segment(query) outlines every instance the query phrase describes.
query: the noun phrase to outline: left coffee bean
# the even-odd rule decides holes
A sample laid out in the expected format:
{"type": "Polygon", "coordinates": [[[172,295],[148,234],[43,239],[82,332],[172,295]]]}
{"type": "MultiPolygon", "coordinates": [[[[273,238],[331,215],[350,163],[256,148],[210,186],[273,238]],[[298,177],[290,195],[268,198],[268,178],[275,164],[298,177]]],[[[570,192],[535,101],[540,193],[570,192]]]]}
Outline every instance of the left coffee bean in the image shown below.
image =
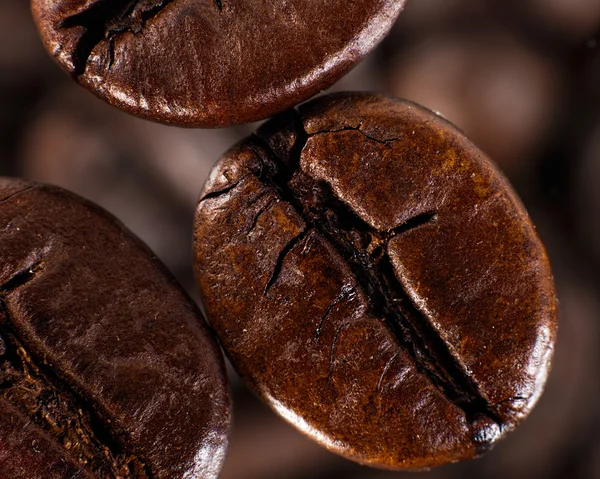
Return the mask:
{"type": "Polygon", "coordinates": [[[217,478],[225,455],[229,418],[229,398],[222,354],[205,325],[199,311],[149,249],[104,210],[62,189],[13,179],[0,179],[0,476],[7,479],[62,478],[217,478]]]}

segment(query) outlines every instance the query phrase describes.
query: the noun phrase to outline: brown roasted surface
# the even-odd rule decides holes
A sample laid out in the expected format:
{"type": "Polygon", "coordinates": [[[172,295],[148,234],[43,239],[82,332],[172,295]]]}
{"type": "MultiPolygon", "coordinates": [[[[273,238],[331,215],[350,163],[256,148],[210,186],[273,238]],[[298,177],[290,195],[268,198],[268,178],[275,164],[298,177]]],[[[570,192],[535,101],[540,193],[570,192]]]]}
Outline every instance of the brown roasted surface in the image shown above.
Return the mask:
{"type": "MultiPolygon", "coordinates": [[[[595,479],[600,476],[598,429],[600,425],[599,329],[600,305],[600,196],[597,189],[600,176],[600,91],[600,7],[597,1],[549,0],[409,0],[390,37],[335,89],[374,91],[411,99],[441,113],[456,125],[504,171],[523,201],[547,249],[553,269],[559,301],[559,328],[552,368],[544,394],[526,421],[481,459],[434,469],[418,476],[429,479],[479,478],[504,479],[595,479]]],[[[215,161],[233,144],[257,129],[253,126],[209,131],[175,129],[137,120],[109,107],[75,84],[55,66],[40,44],[26,0],[1,0],[0,9],[0,172],[58,184],[101,204],[145,240],[195,296],[190,262],[192,217],[202,185],[215,161]]],[[[234,377],[233,386],[235,424],[222,479],[377,479],[414,478],[415,474],[380,471],[358,466],[324,450],[279,419],[234,377]]],[[[30,447],[32,438],[23,438],[23,443],[30,447]]]]}

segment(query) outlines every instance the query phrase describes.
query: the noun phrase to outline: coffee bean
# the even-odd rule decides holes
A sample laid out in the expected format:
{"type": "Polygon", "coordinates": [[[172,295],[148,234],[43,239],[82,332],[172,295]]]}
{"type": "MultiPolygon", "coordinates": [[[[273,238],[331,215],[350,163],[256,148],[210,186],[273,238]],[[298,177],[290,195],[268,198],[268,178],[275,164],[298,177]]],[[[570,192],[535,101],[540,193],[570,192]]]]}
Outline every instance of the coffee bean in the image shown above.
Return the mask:
{"type": "Polygon", "coordinates": [[[237,371],[280,414],[330,450],[362,463],[388,468],[422,468],[479,456],[525,418],[542,392],[554,346],[556,327],[556,303],[553,281],[545,251],[521,203],[500,173],[456,128],[438,116],[414,104],[373,95],[347,93],[321,98],[272,120],[222,158],[209,177],[198,206],[195,227],[195,268],[207,315],[237,371]]]}
{"type": "Polygon", "coordinates": [[[11,479],[50,478],[212,478],[218,475],[224,456],[229,418],[229,401],[222,355],[194,305],[145,245],[99,207],[58,188],[11,179],[0,179],[0,445],[0,475],[11,479]]]}
{"type": "Polygon", "coordinates": [[[46,48],[77,81],[108,102],[133,114],[165,123],[208,127],[247,122],[268,117],[294,105],[332,84],[375,46],[390,28],[403,7],[406,0],[379,0],[368,2],[297,0],[283,2],[215,0],[138,0],[130,2],[32,0],[33,13],[46,48]]]}

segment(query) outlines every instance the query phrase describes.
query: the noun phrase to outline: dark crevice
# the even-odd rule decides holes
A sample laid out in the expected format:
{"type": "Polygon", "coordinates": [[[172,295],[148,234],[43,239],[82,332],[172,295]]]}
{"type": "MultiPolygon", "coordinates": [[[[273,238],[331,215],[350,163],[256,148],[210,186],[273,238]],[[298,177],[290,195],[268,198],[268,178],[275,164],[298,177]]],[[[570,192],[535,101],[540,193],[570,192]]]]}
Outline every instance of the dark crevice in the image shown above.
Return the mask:
{"type": "Polygon", "coordinates": [[[429,211],[424,213],[419,214],[409,219],[400,225],[390,230],[389,239],[393,238],[395,236],[400,235],[410,230],[415,229],[419,227],[435,221],[437,220],[437,212],[429,211]]]}
{"type": "MultiPolygon", "coordinates": [[[[137,34],[142,31],[146,22],[160,12],[168,4],[174,0],[98,0],[85,10],[81,12],[66,18],[60,23],[59,28],[83,27],[83,31],[72,55],[72,60],[74,68],[74,75],[78,76],[84,73],[92,51],[101,41],[108,40],[111,48],[110,56],[114,58],[113,43],[114,35],[128,31],[137,34]]],[[[108,62],[112,64],[112,59],[108,62]]]]}
{"type": "Polygon", "coordinates": [[[115,54],[114,47],[114,38],[110,38],[108,41],[108,57],[107,70],[111,69],[114,63],[115,54]]]}
{"type": "Polygon", "coordinates": [[[216,6],[220,13],[223,9],[223,5],[221,0],[214,0],[216,6]]]}
{"type": "Polygon", "coordinates": [[[340,292],[336,298],[332,301],[321,318],[315,332],[314,339],[316,341],[319,339],[324,323],[327,318],[331,312],[337,305],[343,301],[352,297],[352,286],[346,285],[341,288],[340,292]]]}
{"type": "Polygon", "coordinates": [[[356,126],[348,126],[336,129],[325,130],[321,130],[308,134],[308,138],[317,136],[330,134],[348,131],[356,131],[369,140],[386,146],[390,146],[389,144],[393,142],[402,140],[402,137],[391,137],[382,139],[374,137],[368,134],[362,130],[362,126],[363,122],[362,121],[356,126]]]}
{"type": "Polygon", "coordinates": [[[35,186],[35,185],[32,185],[9,195],[7,197],[0,199],[0,204],[8,201],[36,187],[35,186]]]}
{"type": "MultiPolygon", "coordinates": [[[[500,420],[496,413],[490,407],[486,399],[481,396],[477,386],[452,355],[447,345],[436,331],[429,321],[410,299],[396,275],[392,263],[387,255],[383,255],[376,266],[376,270],[382,278],[386,307],[399,323],[404,323],[413,346],[414,356],[418,363],[449,400],[465,411],[466,416],[469,421],[473,421],[482,415],[486,416],[500,424],[500,420]]],[[[395,326],[391,321],[390,325],[393,330],[395,326]]]]}
{"type": "Polygon", "coordinates": [[[302,241],[309,231],[306,227],[304,229],[290,240],[280,252],[271,276],[265,287],[264,294],[266,296],[270,288],[274,285],[277,280],[282,269],[284,260],[293,248],[301,241],[302,241]]]}
{"type": "MultiPolygon", "coordinates": [[[[300,154],[310,136],[304,130],[298,115],[296,115],[296,129],[297,139],[288,158],[275,160],[275,156],[266,139],[254,137],[252,147],[265,164],[261,170],[261,180],[276,190],[282,199],[292,205],[308,226],[321,234],[337,251],[351,269],[358,283],[369,299],[372,312],[383,320],[394,335],[400,348],[411,356],[418,371],[428,377],[447,399],[463,410],[469,422],[476,425],[483,416],[501,426],[502,422],[458,360],[454,357],[427,317],[415,306],[397,278],[387,252],[387,244],[392,237],[437,221],[436,211],[429,211],[418,215],[389,231],[378,231],[365,222],[345,203],[335,196],[327,183],[313,179],[299,169],[300,154]]],[[[341,299],[339,295],[326,311],[318,327],[319,334],[325,317],[341,299]]],[[[344,128],[359,131],[359,128],[344,128]]],[[[480,443],[482,450],[487,445],[480,443]]],[[[378,390],[382,387],[381,381],[378,390]]]]}
{"type": "Polygon", "coordinates": [[[290,150],[288,164],[288,180],[291,178],[292,172],[298,169],[302,152],[309,139],[309,136],[304,127],[302,120],[295,110],[292,110],[293,114],[293,129],[296,135],[296,138],[294,143],[290,150]]]}
{"type": "Polygon", "coordinates": [[[24,285],[30,281],[37,273],[43,269],[44,265],[44,260],[38,260],[28,268],[23,271],[16,274],[4,284],[0,288],[0,298],[7,292],[14,290],[24,285]]]}
{"type": "Polygon", "coordinates": [[[6,301],[6,295],[18,289],[34,279],[37,273],[43,269],[45,263],[41,260],[22,272],[18,273],[0,287],[0,397],[8,401],[37,426],[56,439],[81,467],[75,477],[86,470],[100,478],[152,478],[150,469],[140,457],[123,447],[128,438],[123,432],[111,431],[106,426],[110,422],[103,419],[105,415],[94,408],[93,404],[57,375],[45,359],[28,350],[27,343],[17,329],[6,301]]]}
{"type": "MultiPolygon", "coordinates": [[[[402,348],[410,354],[420,372],[428,376],[447,398],[464,410],[469,420],[485,411],[487,416],[493,416],[492,412],[487,410],[487,403],[479,394],[476,387],[451,354],[446,345],[420,311],[414,306],[395,275],[392,265],[385,251],[391,233],[371,232],[372,237],[367,237],[360,229],[353,231],[339,226],[350,223],[351,212],[346,208],[338,210],[332,208],[333,203],[327,202],[328,213],[314,220],[317,229],[336,249],[350,267],[362,289],[366,292],[372,310],[375,315],[383,318],[402,348]],[[368,246],[374,242],[377,246],[369,253],[368,246]]],[[[405,232],[435,218],[435,214],[427,213],[416,217],[392,231],[397,235],[398,228],[405,232]]],[[[357,217],[356,224],[365,227],[357,217]]]]}
{"type": "Polygon", "coordinates": [[[259,208],[258,212],[254,216],[251,223],[246,231],[246,235],[250,235],[254,229],[260,217],[264,213],[275,203],[279,201],[279,199],[274,197],[269,199],[266,204],[259,208]]]}
{"type": "Polygon", "coordinates": [[[204,201],[208,199],[212,199],[223,195],[236,188],[239,183],[239,181],[238,181],[220,190],[208,193],[201,198],[200,197],[199,203],[204,201]]]}

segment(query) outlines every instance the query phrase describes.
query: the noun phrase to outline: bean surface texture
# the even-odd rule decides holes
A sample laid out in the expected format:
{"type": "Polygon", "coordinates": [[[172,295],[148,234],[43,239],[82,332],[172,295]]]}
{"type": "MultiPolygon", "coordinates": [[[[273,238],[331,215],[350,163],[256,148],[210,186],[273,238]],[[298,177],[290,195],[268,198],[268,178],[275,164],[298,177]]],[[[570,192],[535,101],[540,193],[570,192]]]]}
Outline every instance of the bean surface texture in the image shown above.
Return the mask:
{"type": "Polygon", "coordinates": [[[33,12],[45,47],[58,63],[81,84],[108,102],[133,114],[165,123],[207,127],[221,126],[266,118],[295,105],[331,85],[378,44],[391,27],[404,5],[405,0],[293,0],[283,1],[247,0],[31,0],[33,12]]]}
{"type": "Polygon", "coordinates": [[[195,306],[148,248],[104,210],[60,188],[0,177],[0,476],[5,479],[92,478],[217,478],[224,458],[229,420],[229,399],[222,354],[195,306]]]}
{"type": "Polygon", "coordinates": [[[553,351],[557,324],[554,285],[546,254],[525,210],[508,184],[487,158],[447,121],[415,104],[374,95],[345,93],[320,98],[270,121],[222,157],[210,175],[198,205],[195,228],[195,268],[207,315],[237,371],[281,415],[331,450],[359,462],[386,468],[423,468],[478,456],[525,418],[541,394],[553,351]]]}

